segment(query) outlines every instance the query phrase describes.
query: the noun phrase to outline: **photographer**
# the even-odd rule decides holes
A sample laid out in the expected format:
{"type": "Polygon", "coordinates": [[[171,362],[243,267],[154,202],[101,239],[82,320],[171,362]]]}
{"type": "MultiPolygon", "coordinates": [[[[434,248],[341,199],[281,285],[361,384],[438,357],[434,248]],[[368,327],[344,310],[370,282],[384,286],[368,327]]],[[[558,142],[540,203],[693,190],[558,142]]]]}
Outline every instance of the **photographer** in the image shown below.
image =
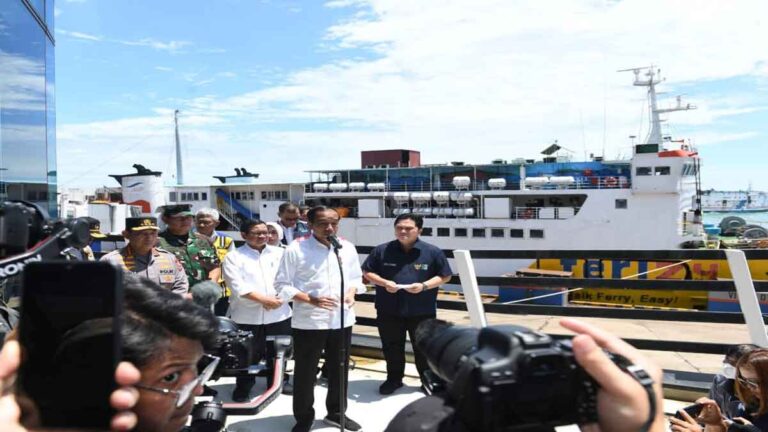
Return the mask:
{"type": "MultiPolygon", "coordinates": [[[[259,220],[250,220],[241,225],[241,234],[246,244],[227,254],[222,267],[225,281],[232,291],[229,315],[241,330],[251,331],[254,335],[254,348],[261,350],[259,358],[264,357],[265,337],[272,335],[291,335],[291,309],[286,302],[277,297],[274,281],[283,252],[283,248],[267,245],[269,235],[267,225],[259,220]]],[[[250,391],[254,384],[254,377],[237,377],[237,383],[232,395],[233,401],[242,402],[248,400],[250,391]]],[[[292,389],[287,381],[283,387],[283,393],[290,394],[292,389]]]]}
{"type": "Polygon", "coordinates": [[[134,411],[138,418],[136,432],[177,432],[185,426],[194,404],[194,397],[202,394],[202,382],[210,377],[211,369],[198,376],[198,364],[205,357],[212,361],[212,356],[204,356],[204,350],[215,347],[217,336],[217,320],[211,312],[146,280],[129,280],[125,287],[124,320],[122,333],[123,359],[136,365],[142,374],[137,386],[141,395],[134,411]]]}

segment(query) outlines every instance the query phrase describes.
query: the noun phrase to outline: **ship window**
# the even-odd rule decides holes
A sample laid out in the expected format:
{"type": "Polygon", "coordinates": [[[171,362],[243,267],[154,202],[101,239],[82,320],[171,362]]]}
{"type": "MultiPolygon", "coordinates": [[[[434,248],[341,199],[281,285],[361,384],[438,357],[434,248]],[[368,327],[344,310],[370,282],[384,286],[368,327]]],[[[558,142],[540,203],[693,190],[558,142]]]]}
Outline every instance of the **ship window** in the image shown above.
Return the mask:
{"type": "Polygon", "coordinates": [[[203,201],[207,201],[208,197],[207,199],[207,194],[206,192],[202,192],[201,194],[201,198],[203,201]]]}
{"type": "Polygon", "coordinates": [[[262,191],[261,194],[261,198],[262,200],[266,200],[267,198],[267,193],[266,191],[262,191]]]}
{"type": "Polygon", "coordinates": [[[251,201],[255,200],[255,192],[251,191],[250,193],[249,191],[249,198],[251,201]]]}
{"type": "Polygon", "coordinates": [[[455,228],[454,231],[454,236],[457,237],[467,237],[467,229],[465,228],[455,228]]]}
{"type": "Polygon", "coordinates": [[[181,192],[180,195],[181,200],[179,201],[187,201],[187,193],[185,192],[181,192]]]}
{"type": "Polygon", "coordinates": [[[615,202],[615,208],[618,209],[626,209],[628,208],[628,204],[626,199],[616,199],[615,202]]]}
{"type": "Polygon", "coordinates": [[[540,239],[544,238],[544,230],[538,229],[531,229],[530,232],[530,238],[535,238],[540,239]]]}
{"type": "Polygon", "coordinates": [[[169,201],[174,202],[178,201],[177,200],[177,192],[174,191],[169,193],[169,201]]]}
{"type": "Polygon", "coordinates": [[[636,175],[639,176],[648,176],[652,175],[652,171],[651,167],[637,167],[636,170],[636,175]]]}
{"type": "Polygon", "coordinates": [[[670,167],[668,166],[658,166],[660,167],[655,167],[655,175],[670,175],[671,171],[670,167]]]}
{"type": "Polygon", "coordinates": [[[476,228],[472,229],[472,237],[477,237],[482,238],[486,237],[486,230],[483,228],[476,228]]]}
{"type": "Polygon", "coordinates": [[[524,236],[524,230],[520,229],[510,229],[510,237],[513,238],[523,238],[524,236]]]}
{"type": "Polygon", "coordinates": [[[421,235],[424,236],[432,236],[432,228],[430,227],[424,227],[422,230],[421,235]]]}
{"type": "Polygon", "coordinates": [[[193,201],[199,201],[199,194],[200,193],[197,192],[193,193],[193,201]]]}
{"type": "Polygon", "coordinates": [[[496,238],[504,238],[504,229],[500,228],[492,228],[491,231],[491,237],[496,238]]]}
{"type": "Polygon", "coordinates": [[[450,229],[448,228],[437,228],[437,236],[440,237],[448,237],[450,234],[450,229]]]}

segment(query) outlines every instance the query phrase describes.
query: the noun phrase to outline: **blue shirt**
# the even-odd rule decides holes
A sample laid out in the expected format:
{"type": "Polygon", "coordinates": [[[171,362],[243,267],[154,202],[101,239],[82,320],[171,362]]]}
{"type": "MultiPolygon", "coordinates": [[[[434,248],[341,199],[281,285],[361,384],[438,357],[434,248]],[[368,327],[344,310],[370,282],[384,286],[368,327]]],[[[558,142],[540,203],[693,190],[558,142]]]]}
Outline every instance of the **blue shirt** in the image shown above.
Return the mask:
{"type": "MultiPolygon", "coordinates": [[[[445,255],[442,250],[417,238],[412,248],[406,252],[397,239],[375,247],[368,256],[362,266],[363,272],[372,272],[387,280],[391,280],[398,284],[422,283],[436,276],[446,277],[452,275],[452,271],[445,255]]],[[[431,289],[415,294],[410,293],[404,290],[399,290],[395,293],[390,293],[380,286],[376,286],[375,307],[379,313],[407,317],[411,316],[432,315],[436,314],[436,307],[437,289],[431,289]]]]}

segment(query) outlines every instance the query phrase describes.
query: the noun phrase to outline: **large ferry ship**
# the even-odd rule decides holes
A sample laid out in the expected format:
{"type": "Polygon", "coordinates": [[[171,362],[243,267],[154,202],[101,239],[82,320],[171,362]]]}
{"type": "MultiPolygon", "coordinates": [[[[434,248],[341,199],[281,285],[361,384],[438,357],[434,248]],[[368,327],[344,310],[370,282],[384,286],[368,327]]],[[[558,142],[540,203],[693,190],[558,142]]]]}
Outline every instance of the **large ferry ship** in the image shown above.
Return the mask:
{"type": "MultiPolygon", "coordinates": [[[[216,177],[218,184],[163,186],[161,174],[137,165],[137,173],[111,176],[121,183],[123,202],[141,206],[141,212],[152,213],[159,206],[169,203],[188,203],[194,208],[217,207],[225,220],[223,229],[239,239],[236,227],[245,219],[254,217],[275,221],[279,204],[288,200],[310,205],[323,204],[337,208],[343,217],[339,234],[356,244],[363,256],[375,245],[391,240],[394,217],[410,211],[425,216],[423,238],[444,249],[497,250],[660,250],[703,247],[706,237],[701,219],[700,158],[693,147],[661,136],[662,114],[695,108],[678,102],[672,108],[658,108],[655,88],[661,81],[655,68],[634,69],[634,85],[648,89],[651,128],[645,142],[634,145],[631,159],[610,161],[596,156],[587,161],[573,161],[557,142],[544,149],[542,159],[493,160],[486,163],[453,162],[442,164],[422,164],[420,152],[406,149],[361,152],[361,166],[356,168],[310,171],[308,183],[262,183],[257,175],[239,167],[234,175],[216,177]]],[[[598,276],[591,273],[595,264],[588,260],[530,260],[486,259],[476,261],[478,276],[500,276],[527,267],[578,277],[693,279],[730,278],[726,262],[689,262],[676,267],[664,262],[600,260],[598,276]]],[[[571,294],[571,300],[601,299],[605,303],[706,309],[708,300],[707,292],[666,292],[664,298],[639,290],[621,290],[621,295],[613,295],[611,290],[585,290],[571,294]]],[[[102,222],[112,232],[120,232],[120,219],[102,222]]],[[[498,287],[486,287],[486,292],[498,293],[498,287]]],[[[768,274],[763,268],[755,274],[768,274]]]]}
{"type": "Polygon", "coordinates": [[[753,191],[750,186],[747,190],[733,191],[706,190],[702,192],[702,208],[704,212],[733,213],[768,212],[768,193],[759,191],[753,191]]]}

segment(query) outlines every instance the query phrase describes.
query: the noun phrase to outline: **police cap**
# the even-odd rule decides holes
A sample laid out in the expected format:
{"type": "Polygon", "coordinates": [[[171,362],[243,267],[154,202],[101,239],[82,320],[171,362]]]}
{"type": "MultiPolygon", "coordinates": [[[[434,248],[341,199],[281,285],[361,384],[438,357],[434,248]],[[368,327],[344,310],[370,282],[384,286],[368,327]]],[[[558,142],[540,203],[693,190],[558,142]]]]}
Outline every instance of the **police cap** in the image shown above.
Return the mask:
{"type": "Polygon", "coordinates": [[[156,217],[131,217],[126,219],[126,230],[136,232],[136,231],[151,230],[159,230],[156,217]]]}
{"type": "Polygon", "coordinates": [[[90,238],[101,239],[108,237],[104,234],[100,232],[100,222],[98,219],[91,217],[85,217],[84,219],[86,220],[89,226],[90,238]]]}

